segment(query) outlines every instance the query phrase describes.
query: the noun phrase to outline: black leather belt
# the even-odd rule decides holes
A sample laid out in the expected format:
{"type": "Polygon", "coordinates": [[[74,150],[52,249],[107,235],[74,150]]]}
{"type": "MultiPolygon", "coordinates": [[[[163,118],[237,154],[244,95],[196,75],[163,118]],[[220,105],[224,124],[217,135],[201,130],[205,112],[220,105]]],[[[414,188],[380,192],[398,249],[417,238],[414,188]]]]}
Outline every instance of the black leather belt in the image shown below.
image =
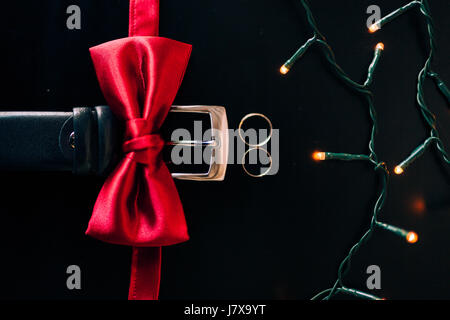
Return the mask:
{"type": "Polygon", "coordinates": [[[50,170],[71,171],[76,174],[95,174],[102,175],[108,172],[117,160],[119,153],[119,126],[108,106],[99,106],[90,108],[91,107],[74,108],[72,112],[0,112],[0,168],[8,170],[50,170]]]}
{"type": "MultiPolygon", "coordinates": [[[[86,175],[86,174],[107,175],[115,166],[121,156],[122,128],[108,106],[74,108],[72,112],[0,112],[0,170],[63,171],[71,171],[75,174],[86,175]]],[[[226,115],[224,107],[199,106],[191,107],[173,107],[164,125],[161,129],[163,136],[170,137],[170,132],[175,126],[165,124],[172,122],[170,114],[191,112],[195,114],[204,113],[211,122],[211,127],[219,127],[226,134],[221,138],[223,145],[216,145],[217,150],[224,154],[225,159],[228,152],[228,141],[226,133],[227,125],[226,115]]],[[[173,173],[173,177],[195,180],[223,180],[225,174],[226,162],[222,164],[212,164],[207,173],[195,174],[191,173],[187,174],[173,173]]]]}

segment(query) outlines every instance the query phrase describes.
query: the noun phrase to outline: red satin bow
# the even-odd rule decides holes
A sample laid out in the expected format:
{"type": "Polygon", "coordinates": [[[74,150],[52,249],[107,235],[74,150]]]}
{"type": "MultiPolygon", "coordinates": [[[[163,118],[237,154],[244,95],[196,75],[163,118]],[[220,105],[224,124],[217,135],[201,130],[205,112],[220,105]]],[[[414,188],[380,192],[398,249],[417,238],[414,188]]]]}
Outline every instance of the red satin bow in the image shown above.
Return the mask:
{"type": "Polygon", "coordinates": [[[152,36],[134,36],[137,30],[141,33],[157,33],[158,9],[158,0],[136,0],[130,2],[130,37],[105,43],[90,49],[91,55],[102,91],[112,111],[125,125],[125,135],[122,147],[125,156],[105,182],[97,199],[86,234],[110,243],[133,246],[133,255],[129,299],[158,299],[161,256],[161,246],[176,244],[188,240],[187,228],[181,203],[171,175],[162,159],[161,152],[164,142],[158,132],[168,113],[183,77],[191,51],[190,45],[165,38],[152,36]]]}

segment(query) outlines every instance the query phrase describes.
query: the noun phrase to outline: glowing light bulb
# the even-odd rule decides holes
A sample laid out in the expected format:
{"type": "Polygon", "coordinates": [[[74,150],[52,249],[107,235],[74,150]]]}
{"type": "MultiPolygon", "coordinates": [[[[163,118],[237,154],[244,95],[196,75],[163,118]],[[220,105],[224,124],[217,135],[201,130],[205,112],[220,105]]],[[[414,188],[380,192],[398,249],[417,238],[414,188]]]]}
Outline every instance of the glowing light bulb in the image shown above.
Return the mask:
{"type": "Polygon", "coordinates": [[[380,44],[379,42],[376,46],[376,49],[383,50],[384,50],[384,44],[380,42],[380,44]]]}
{"type": "Polygon", "coordinates": [[[417,242],[418,240],[418,236],[415,232],[411,231],[407,233],[406,238],[407,241],[412,244],[417,242]]]}
{"type": "Polygon", "coordinates": [[[280,73],[284,75],[288,73],[289,72],[289,68],[287,67],[285,66],[287,65],[282,65],[280,69],[280,73]]]}
{"type": "Polygon", "coordinates": [[[379,30],[381,28],[377,25],[379,24],[374,23],[376,24],[372,24],[368,29],[370,33],[373,33],[379,30]]]}
{"type": "Polygon", "coordinates": [[[398,175],[402,174],[404,171],[404,169],[400,166],[396,166],[394,170],[394,172],[398,175]]]}
{"type": "Polygon", "coordinates": [[[314,160],[319,161],[325,160],[325,152],[314,152],[312,156],[314,160]]]}
{"type": "Polygon", "coordinates": [[[412,211],[417,214],[421,215],[422,214],[426,211],[426,203],[423,197],[423,196],[420,196],[420,195],[413,198],[411,203],[410,206],[411,211],[412,211]]]}

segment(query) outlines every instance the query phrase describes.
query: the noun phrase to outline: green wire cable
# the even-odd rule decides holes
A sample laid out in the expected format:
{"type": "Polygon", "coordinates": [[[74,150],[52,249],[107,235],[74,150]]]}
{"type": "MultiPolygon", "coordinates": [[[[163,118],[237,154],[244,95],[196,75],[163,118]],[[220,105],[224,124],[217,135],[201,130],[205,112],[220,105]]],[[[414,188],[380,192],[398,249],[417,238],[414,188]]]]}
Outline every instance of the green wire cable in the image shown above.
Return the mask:
{"type": "MultiPolygon", "coordinates": [[[[300,0],[306,12],[308,22],[314,32],[314,36],[307,42],[308,46],[303,45],[300,49],[310,46],[312,41],[316,42],[324,52],[325,57],[334,71],[341,80],[352,89],[365,96],[369,107],[369,111],[372,122],[371,138],[369,142],[370,155],[356,155],[337,153],[331,153],[327,152],[320,155],[325,160],[331,159],[344,160],[365,160],[369,161],[374,165],[375,169],[382,172],[382,189],[375,205],[372,218],[372,222],[369,229],[363,236],[351,249],[340,265],[338,272],[338,279],[333,287],[324,291],[312,298],[315,299],[327,294],[326,300],[330,298],[335,294],[339,292],[343,292],[351,294],[355,296],[373,299],[379,299],[378,297],[353,289],[347,288],[343,283],[343,278],[350,268],[352,257],[364,242],[369,239],[376,226],[376,217],[381,210],[385,201],[387,189],[387,182],[388,172],[384,162],[379,162],[378,157],[375,151],[375,137],[378,126],[373,94],[368,87],[372,81],[374,72],[381,54],[382,49],[378,44],[377,46],[374,59],[369,67],[367,81],[362,85],[352,80],[337,63],[333,50],[319,30],[308,4],[305,0],[300,0]]],[[[292,65],[292,58],[285,63],[280,71],[285,67],[289,70],[292,65]]],[[[298,58],[298,51],[293,55],[294,61],[298,58]]]]}
{"type": "Polygon", "coordinates": [[[388,23],[408,10],[416,7],[420,7],[420,13],[425,17],[430,49],[427,60],[418,75],[417,86],[417,92],[416,99],[423,117],[430,128],[430,133],[428,138],[412,152],[412,154],[396,168],[395,172],[399,174],[403,173],[406,167],[419,157],[414,156],[417,149],[425,149],[430,145],[430,141],[435,142],[437,149],[445,162],[450,165],[450,157],[445,149],[437,128],[436,117],[426,104],[424,87],[427,77],[435,81],[437,87],[444,96],[450,105],[450,90],[436,72],[432,71],[431,66],[436,50],[436,44],[433,19],[432,18],[428,0],[422,0],[420,1],[413,1],[384,17],[369,27],[369,32],[375,32],[381,28],[384,24],[388,23]]]}
{"type": "MultiPolygon", "coordinates": [[[[370,226],[357,243],[352,246],[347,255],[342,261],[338,269],[338,278],[332,287],[321,292],[314,296],[312,300],[320,299],[328,300],[339,293],[348,294],[360,298],[376,300],[380,300],[379,297],[354,289],[346,287],[343,280],[345,276],[350,270],[352,258],[364,243],[368,241],[377,228],[391,232],[405,239],[411,243],[415,243],[418,238],[415,232],[409,231],[378,221],[378,216],[383,208],[387,196],[389,172],[384,161],[379,161],[375,149],[375,141],[378,125],[373,93],[370,91],[369,87],[373,80],[375,70],[384,47],[380,42],[376,47],[374,58],[369,66],[366,80],[364,84],[360,84],[351,79],[337,63],[332,49],[318,28],[307,1],[300,0],[305,11],[308,23],[314,34],[280,69],[281,74],[286,74],[297,60],[304,54],[311,45],[318,44],[322,50],[326,59],[337,76],[348,86],[365,97],[369,108],[369,113],[372,123],[372,128],[368,147],[369,155],[360,155],[343,153],[317,152],[312,156],[316,160],[363,160],[368,161],[373,165],[375,170],[381,174],[381,188],[373,209],[370,226]]],[[[427,0],[413,1],[391,13],[373,24],[369,29],[370,33],[378,30],[384,25],[410,9],[418,7],[426,19],[429,38],[430,52],[423,68],[418,75],[417,94],[417,101],[424,119],[431,128],[430,136],[412,152],[408,158],[395,168],[395,173],[401,173],[411,163],[423,154],[428,146],[432,143],[436,143],[437,148],[446,163],[450,163],[448,155],[444,148],[436,126],[436,117],[426,105],[423,86],[427,77],[434,80],[438,88],[450,104],[450,91],[438,74],[430,69],[436,46],[434,35],[433,21],[430,12],[429,4],[427,0]]]]}
{"type": "Polygon", "coordinates": [[[419,72],[417,88],[417,101],[420,107],[423,116],[430,127],[431,128],[430,137],[435,138],[437,148],[446,163],[450,165],[450,158],[448,154],[445,150],[441,139],[440,139],[436,124],[436,118],[435,116],[428,107],[425,101],[424,84],[427,78],[434,79],[438,79],[439,84],[438,87],[447,98],[448,90],[443,81],[439,77],[439,75],[431,70],[431,64],[436,50],[436,46],[434,32],[434,25],[429,6],[428,0],[421,0],[420,11],[426,18],[427,28],[429,38],[430,50],[429,55],[422,70],[419,72]]]}

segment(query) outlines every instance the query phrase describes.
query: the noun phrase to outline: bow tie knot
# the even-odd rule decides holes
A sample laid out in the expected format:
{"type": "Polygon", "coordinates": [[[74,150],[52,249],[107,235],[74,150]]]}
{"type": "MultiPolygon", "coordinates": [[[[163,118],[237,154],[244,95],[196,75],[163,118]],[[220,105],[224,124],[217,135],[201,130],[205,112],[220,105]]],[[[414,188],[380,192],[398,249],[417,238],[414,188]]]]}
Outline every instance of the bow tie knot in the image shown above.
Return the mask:
{"type": "Polygon", "coordinates": [[[141,136],[128,140],[124,142],[122,148],[124,153],[138,152],[149,149],[155,149],[159,151],[161,150],[165,143],[160,134],[156,133],[157,134],[149,134],[141,136]]]}
{"type": "Polygon", "coordinates": [[[159,155],[165,143],[160,134],[158,133],[150,133],[149,121],[141,118],[129,120],[126,123],[126,130],[125,134],[126,140],[123,144],[122,147],[123,152],[127,154],[131,158],[139,163],[148,164],[154,163],[156,159],[159,155]]]}

